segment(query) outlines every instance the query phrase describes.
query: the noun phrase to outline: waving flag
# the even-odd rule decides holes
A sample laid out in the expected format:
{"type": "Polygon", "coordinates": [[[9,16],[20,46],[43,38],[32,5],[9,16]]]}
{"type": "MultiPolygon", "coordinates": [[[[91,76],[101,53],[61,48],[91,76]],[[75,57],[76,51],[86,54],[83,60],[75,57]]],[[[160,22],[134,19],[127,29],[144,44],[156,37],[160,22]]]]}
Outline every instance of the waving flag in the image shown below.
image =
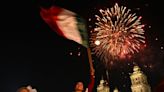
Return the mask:
{"type": "Polygon", "coordinates": [[[94,79],[93,74],[94,76],[94,70],[92,62],[91,52],[89,46],[88,38],[88,34],[86,26],[86,23],[84,19],[75,13],[71,11],[60,7],[52,6],[51,8],[47,9],[45,9],[41,8],[41,10],[40,14],[44,21],[56,32],[61,36],[70,40],[72,40],[82,45],[87,48],[88,56],[89,60],[90,68],[92,75],[90,84],[88,86],[88,92],[92,92],[92,91],[94,84],[94,79]]]}
{"type": "Polygon", "coordinates": [[[56,32],[61,36],[70,40],[72,40],[86,47],[89,47],[88,39],[88,35],[86,25],[86,23],[84,19],[75,13],[71,11],[60,7],[54,6],[50,7],[52,8],[46,9],[41,8],[41,10],[40,14],[44,21],[56,32]]]}

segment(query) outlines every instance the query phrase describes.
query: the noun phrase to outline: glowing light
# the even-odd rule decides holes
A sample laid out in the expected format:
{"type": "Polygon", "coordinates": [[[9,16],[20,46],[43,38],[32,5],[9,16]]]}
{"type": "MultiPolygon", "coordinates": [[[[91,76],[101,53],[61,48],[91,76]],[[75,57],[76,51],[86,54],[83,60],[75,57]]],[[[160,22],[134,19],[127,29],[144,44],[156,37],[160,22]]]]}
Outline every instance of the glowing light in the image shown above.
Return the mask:
{"type": "Polygon", "coordinates": [[[82,55],[81,54],[81,52],[78,52],[78,56],[82,55]]]}
{"type": "Polygon", "coordinates": [[[114,64],[112,60],[110,63],[112,66],[114,64]]]}
{"type": "Polygon", "coordinates": [[[71,52],[68,54],[72,55],[74,53],[71,52]]]}
{"type": "Polygon", "coordinates": [[[153,65],[149,65],[150,68],[153,68],[153,65]]]}
{"type": "Polygon", "coordinates": [[[149,66],[145,65],[143,66],[146,68],[149,66]]]}
{"type": "Polygon", "coordinates": [[[96,40],[95,43],[96,45],[100,45],[100,41],[98,40],[96,40]]]}
{"type": "Polygon", "coordinates": [[[135,8],[138,10],[140,10],[140,8],[135,8]]]}
{"type": "Polygon", "coordinates": [[[91,18],[89,18],[88,21],[91,21],[91,18]]]}
{"type": "Polygon", "coordinates": [[[100,17],[99,15],[95,15],[97,21],[95,23],[96,27],[92,30],[91,37],[91,46],[94,48],[92,49],[96,56],[97,56],[103,61],[107,63],[107,62],[111,62],[111,60],[116,59],[125,59],[129,57],[130,59],[132,56],[132,54],[137,53],[141,50],[141,47],[144,47],[145,41],[144,32],[145,32],[143,28],[145,26],[143,25],[142,25],[140,21],[142,17],[141,16],[137,17],[135,13],[133,14],[130,13],[131,10],[129,8],[127,11],[126,7],[121,6],[120,8],[117,3],[112,8],[108,8],[105,10],[101,9],[99,10],[100,14],[100,17]],[[96,40],[102,42],[98,45],[95,44],[96,40]]]}

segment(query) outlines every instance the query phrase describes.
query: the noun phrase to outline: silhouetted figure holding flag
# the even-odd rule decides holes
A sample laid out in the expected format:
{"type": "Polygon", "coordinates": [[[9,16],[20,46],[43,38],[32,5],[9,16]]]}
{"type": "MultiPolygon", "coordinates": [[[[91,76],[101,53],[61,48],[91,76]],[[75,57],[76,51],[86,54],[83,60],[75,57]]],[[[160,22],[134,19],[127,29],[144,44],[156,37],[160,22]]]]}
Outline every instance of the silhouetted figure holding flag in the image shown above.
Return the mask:
{"type": "MultiPolygon", "coordinates": [[[[88,86],[88,92],[92,92],[92,90],[94,86],[94,70],[92,62],[91,52],[89,47],[88,36],[88,31],[86,25],[86,21],[80,16],[74,12],[71,11],[64,8],[62,8],[58,6],[52,6],[51,8],[45,9],[41,7],[41,9],[40,14],[43,19],[50,27],[53,31],[54,31],[60,36],[73,41],[78,42],[76,43],[80,44],[86,48],[87,48],[88,55],[90,67],[90,73],[91,71],[90,78],[90,82],[88,86]]],[[[77,84],[77,88],[79,84],[80,86],[78,87],[82,88],[83,83],[79,82],[77,84]]]]}

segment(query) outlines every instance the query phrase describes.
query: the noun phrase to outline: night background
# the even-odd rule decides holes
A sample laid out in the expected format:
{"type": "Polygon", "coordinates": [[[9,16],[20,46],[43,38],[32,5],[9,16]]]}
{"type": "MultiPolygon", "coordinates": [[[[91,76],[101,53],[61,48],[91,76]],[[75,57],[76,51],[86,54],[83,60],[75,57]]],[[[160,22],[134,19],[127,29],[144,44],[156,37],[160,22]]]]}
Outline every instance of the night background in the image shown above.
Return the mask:
{"type": "MultiPolygon", "coordinates": [[[[73,11],[82,16],[87,20],[90,18],[94,18],[94,15],[97,14],[98,9],[102,8],[104,9],[113,7],[116,2],[120,6],[125,6],[130,9],[138,15],[142,17],[142,23],[146,25],[144,29],[145,31],[146,43],[147,47],[142,51],[134,55],[132,59],[128,60],[114,62],[108,69],[109,75],[109,83],[111,91],[116,87],[122,92],[131,92],[130,86],[131,86],[130,78],[129,73],[133,72],[133,65],[139,65],[142,71],[147,75],[148,81],[150,85],[153,92],[155,92],[156,88],[164,78],[164,43],[163,20],[163,8],[162,1],[138,0],[73,0],[31,0],[33,1],[27,0],[24,1],[6,1],[1,4],[6,5],[1,9],[2,20],[0,36],[0,78],[1,92],[15,92],[19,87],[24,86],[30,85],[38,90],[38,92],[47,92],[51,91],[56,92],[68,92],[73,90],[74,84],[77,81],[82,80],[86,86],[89,81],[89,66],[87,53],[87,49],[79,44],[70,40],[63,38],[59,36],[53,31],[49,27],[42,19],[39,14],[40,7],[48,8],[52,5],[57,5],[73,11]]],[[[103,65],[96,56],[93,55],[93,62],[95,70],[96,81],[95,86],[95,92],[96,92],[96,87],[99,83],[102,76],[106,79],[105,73],[105,69],[103,65]]],[[[90,30],[89,25],[92,26],[94,22],[88,21],[88,30],[90,30]]]]}

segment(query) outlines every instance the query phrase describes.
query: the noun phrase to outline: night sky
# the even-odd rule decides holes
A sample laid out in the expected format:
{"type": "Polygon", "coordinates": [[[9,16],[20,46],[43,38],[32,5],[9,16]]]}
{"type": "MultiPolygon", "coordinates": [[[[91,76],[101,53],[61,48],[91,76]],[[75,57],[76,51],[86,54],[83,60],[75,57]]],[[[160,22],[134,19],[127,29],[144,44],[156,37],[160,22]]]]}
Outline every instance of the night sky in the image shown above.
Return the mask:
{"type": "MultiPolygon", "coordinates": [[[[39,14],[40,7],[48,8],[52,5],[57,5],[73,11],[82,16],[87,20],[90,18],[94,18],[94,16],[100,8],[111,8],[116,3],[121,6],[121,5],[125,6],[129,8],[139,16],[142,16],[142,22],[145,26],[146,48],[142,51],[134,55],[131,59],[125,60],[119,60],[113,63],[108,67],[109,77],[109,84],[111,88],[111,92],[116,86],[121,92],[131,92],[130,87],[131,84],[129,75],[132,71],[134,65],[139,65],[142,71],[146,74],[148,78],[148,82],[151,87],[153,92],[157,86],[164,78],[164,42],[163,21],[163,10],[162,1],[138,0],[80,0],[55,0],[57,1],[49,0],[40,0],[34,1],[27,0],[23,1],[6,1],[3,3],[5,6],[2,11],[2,20],[3,26],[1,23],[0,41],[1,45],[0,46],[0,74],[1,72],[0,83],[2,92],[15,92],[19,87],[24,86],[31,85],[39,91],[37,92],[71,92],[76,81],[82,80],[86,86],[89,81],[89,66],[87,54],[87,49],[79,44],[73,41],[63,38],[59,36],[53,31],[49,27],[42,19],[39,14]]],[[[105,68],[104,66],[94,54],[93,57],[96,78],[95,91],[101,77],[104,76],[106,79],[105,72],[105,68]]],[[[87,21],[88,25],[88,29],[90,30],[89,26],[93,25],[94,21],[87,21]]]]}

